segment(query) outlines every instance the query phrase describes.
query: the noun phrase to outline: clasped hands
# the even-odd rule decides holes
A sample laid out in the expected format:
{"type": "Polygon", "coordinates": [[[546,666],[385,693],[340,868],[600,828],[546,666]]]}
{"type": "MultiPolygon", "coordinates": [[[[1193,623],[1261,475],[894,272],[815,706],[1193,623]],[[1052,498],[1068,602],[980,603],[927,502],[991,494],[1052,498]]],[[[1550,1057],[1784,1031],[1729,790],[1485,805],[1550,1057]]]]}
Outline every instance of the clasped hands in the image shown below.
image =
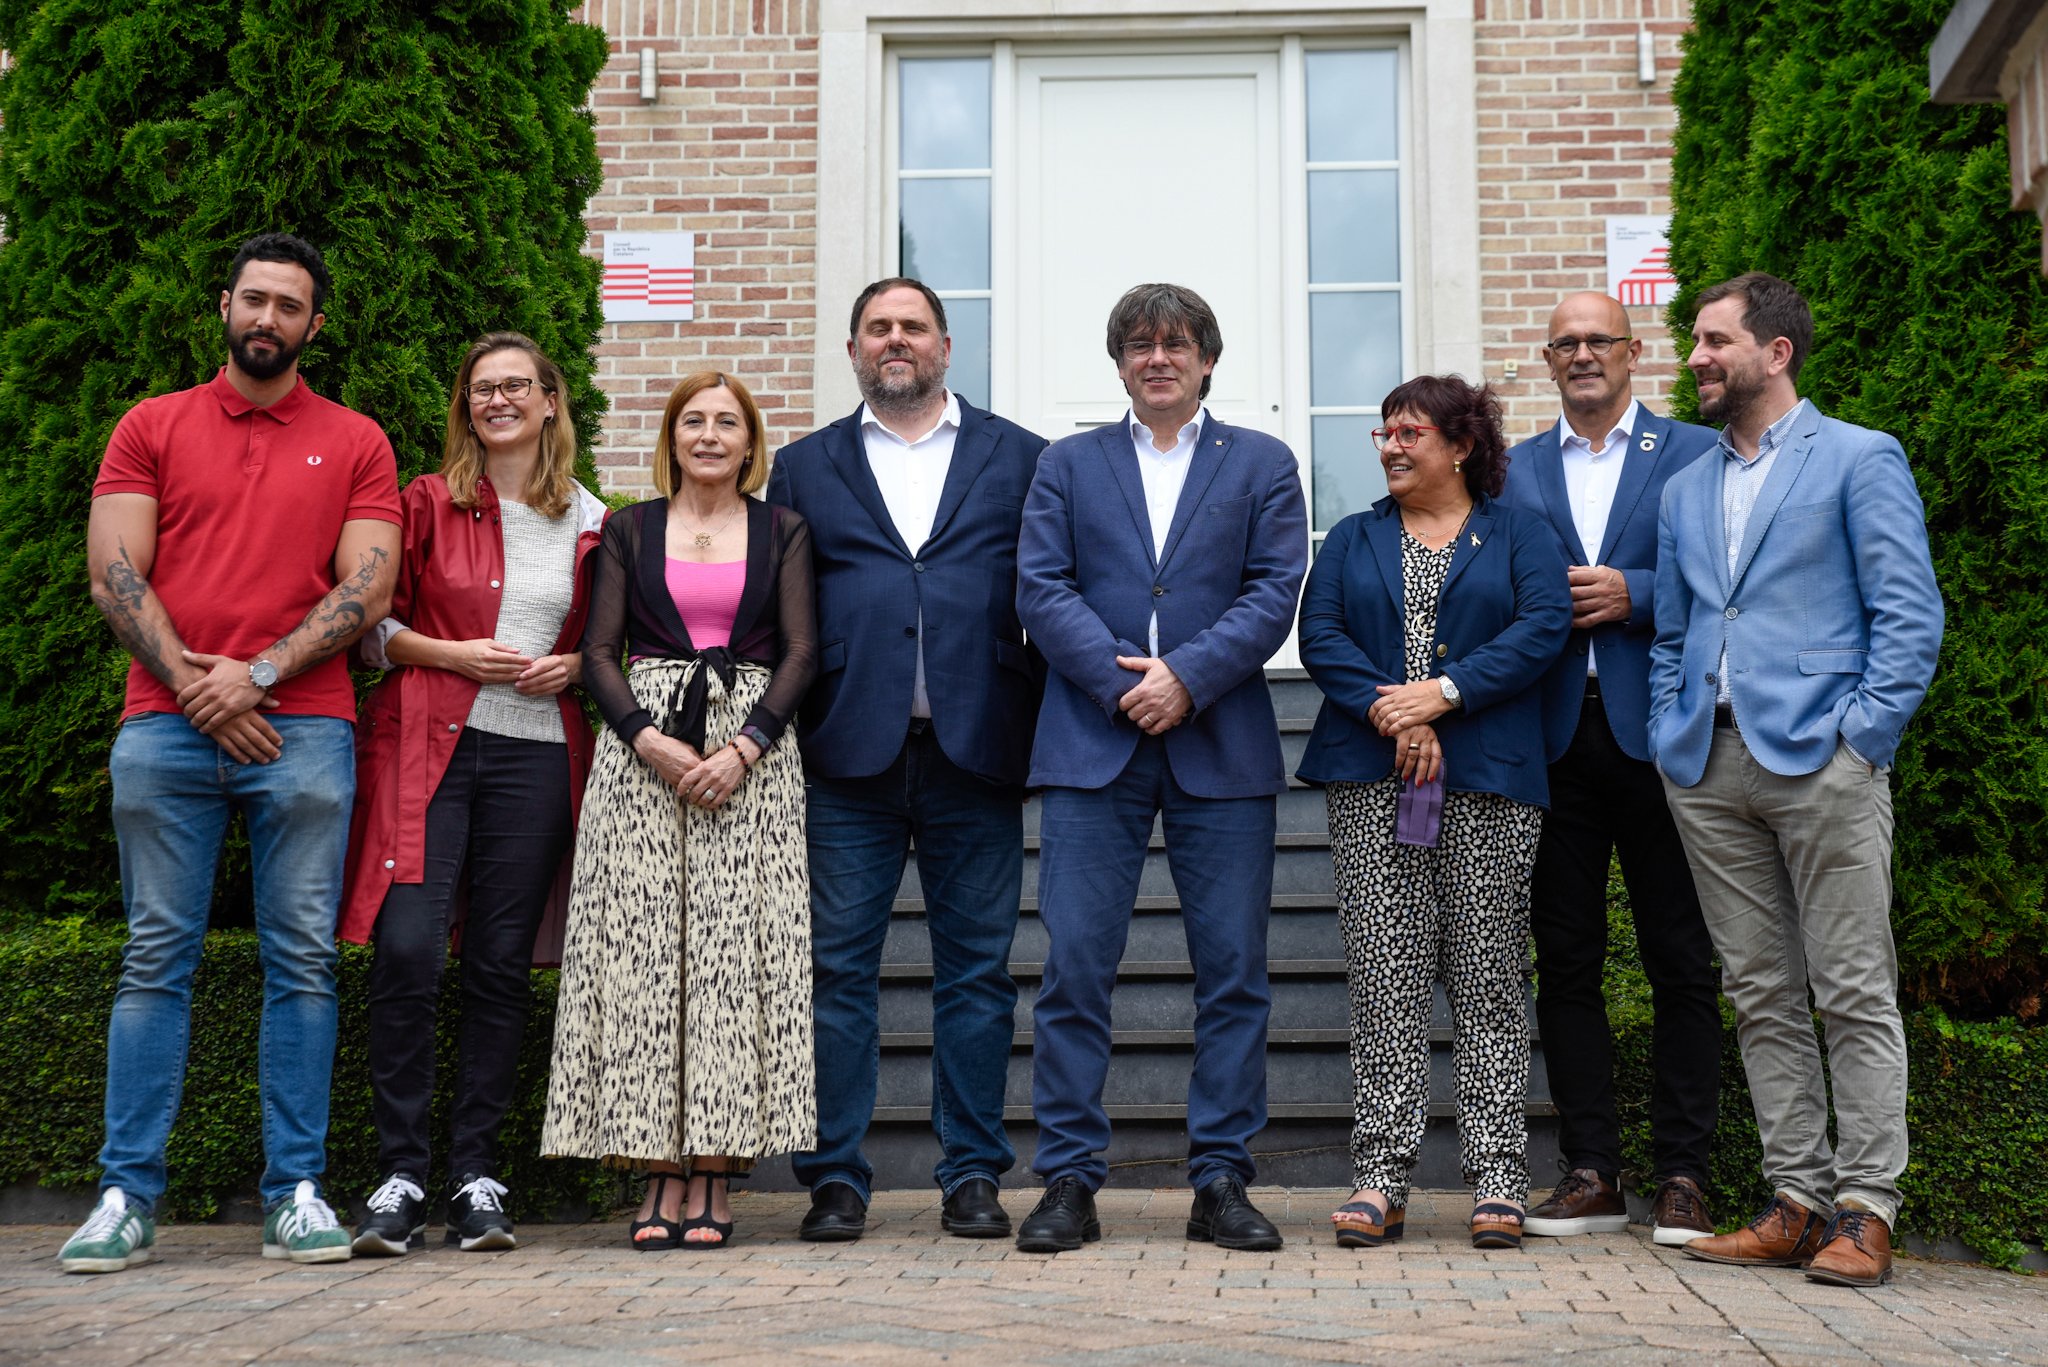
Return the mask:
{"type": "Polygon", "coordinates": [[[648,726],[635,737],[633,746],[637,754],[684,800],[707,811],[724,804],[745,777],[749,766],[760,759],[761,752],[751,739],[744,736],[704,757],[694,747],[648,726]]]}
{"type": "Polygon", "coordinates": [[[522,695],[540,697],[559,695],[572,681],[570,656],[549,655],[533,659],[524,656],[515,648],[487,637],[473,640],[444,642],[443,667],[482,684],[510,684],[522,695]]]}
{"type": "Polygon", "coordinates": [[[1440,681],[1434,678],[1405,684],[1376,686],[1380,697],[1368,710],[1367,718],[1382,735],[1394,739],[1396,774],[1404,780],[1412,777],[1418,783],[1434,781],[1441,772],[1443,753],[1441,744],[1432,723],[1451,709],[1451,704],[1443,698],[1440,681]]]}
{"type": "Polygon", "coordinates": [[[1120,698],[1118,706],[1147,735],[1160,735],[1187,718],[1193,710],[1192,696],[1165,661],[1156,658],[1117,656],[1117,666],[1143,675],[1140,681],[1120,698]]]}
{"type": "Polygon", "coordinates": [[[187,649],[180,651],[187,665],[205,671],[178,691],[176,700],[190,724],[225,749],[237,762],[266,764],[281,756],[282,737],[261,713],[278,706],[277,700],[250,680],[248,662],[187,649]]]}

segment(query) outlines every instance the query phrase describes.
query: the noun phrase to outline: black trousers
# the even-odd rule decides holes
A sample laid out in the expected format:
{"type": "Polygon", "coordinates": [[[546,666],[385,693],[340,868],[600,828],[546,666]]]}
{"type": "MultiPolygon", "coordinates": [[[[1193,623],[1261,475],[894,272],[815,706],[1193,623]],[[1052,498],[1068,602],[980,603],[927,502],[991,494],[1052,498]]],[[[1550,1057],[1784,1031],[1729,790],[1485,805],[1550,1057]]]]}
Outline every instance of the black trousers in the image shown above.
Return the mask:
{"type": "Polygon", "coordinates": [[[1619,1124],[1614,1095],[1612,1038],[1602,987],[1607,949],[1606,890],[1611,855],[1618,852],[1653,1006],[1652,1150],[1658,1176],[1707,1180],[1709,1143],[1717,1120],[1721,1029],[1713,954],[1683,849],[1653,765],[1630,757],[1616,743],[1596,691],[1590,687],[1577,731],[1565,754],[1549,768],[1550,800],[1532,884],[1532,926],[1538,969],[1537,1014],[1553,1100],[1559,1108],[1561,1150],[1570,1168],[1592,1168],[1611,1180],[1621,1171],[1619,1124]]]}
{"type": "Polygon", "coordinates": [[[465,728],[427,811],[423,882],[392,885],[376,922],[370,984],[369,1061],[382,1173],[403,1173],[426,1185],[430,1161],[429,1116],[435,1077],[436,1009],[450,937],[450,915],[457,889],[466,885],[469,907],[462,927],[461,1008],[449,1175],[494,1174],[497,1133],[513,1097],[521,1038],[531,1007],[531,958],[538,929],[572,830],[567,745],[495,735],[465,728]]]}

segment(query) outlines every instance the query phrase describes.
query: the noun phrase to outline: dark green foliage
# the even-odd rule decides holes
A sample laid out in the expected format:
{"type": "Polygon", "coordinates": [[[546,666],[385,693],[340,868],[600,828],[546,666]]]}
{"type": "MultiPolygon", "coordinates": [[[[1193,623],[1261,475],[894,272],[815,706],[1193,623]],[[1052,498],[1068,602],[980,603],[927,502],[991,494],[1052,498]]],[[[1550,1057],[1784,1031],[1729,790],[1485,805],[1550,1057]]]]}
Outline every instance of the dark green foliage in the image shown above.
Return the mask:
{"type": "Polygon", "coordinates": [[[0,647],[12,666],[0,676],[0,906],[40,914],[119,913],[105,763],[127,661],[88,603],[83,537],[92,481],[114,423],[137,399],[208,380],[225,358],[217,303],[235,247],[256,231],[293,230],[323,248],[336,281],[325,332],[306,350],[302,369],[315,390],[377,418],[393,441],[403,478],[438,464],[450,380],[465,344],[488,329],[528,332],[568,371],[589,476],[589,438],[604,407],[589,351],[601,322],[595,264],[581,256],[584,204],[602,179],[590,118],[579,108],[607,53],[602,31],[567,21],[567,0],[445,0],[432,6],[362,0],[0,0],[0,44],[12,61],[0,83],[0,429],[0,647]]]}
{"type": "MultiPolygon", "coordinates": [[[[53,1187],[90,1187],[98,1176],[106,1033],[125,931],[102,923],[72,918],[0,934],[0,1115],[0,1186],[30,1181],[53,1187]]],[[[253,931],[218,931],[209,935],[194,988],[189,1068],[183,1100],[168,1149],[169,1188],[160,1209],[171,1220],[206,1219],[227,1200],[252,1194],[262,1165],[256,1073],[261,977],[253,931]]],[[[622,1177],[591,1162],[538,1158],[553,1026],[556,973],[535,974],[535,1010],[521,1050],[517,1097],[502,1132],[500,1177],[513,1191],[516,1217],[607,1211],[623,1193],[622,1177]]],[[[337,1205],[349,1209],[380,1179],[367,1064],[368,948],[343,945],[337,974],[341,1014],[330,1123],[327,1185],[337,1205]]],[[[437,1187],[443,1179],[459,1000],[451,973],[438,1016],[441,1060],[433,1123],[437,1187]]]]}
{"type": "MultiPolygon", "coordinates": [[[[1669,315],[1682,343],[1698,289],[1748,269],[1763,269],[1793,281],[1815,307],[1817,339],[1799,388],[1833,416],[1897,435],[1913,463],[1924,500],[1948,622],[1941,667],[1927,701],[1907,731],[1894,776],[1897,818],[1897,935],[1908,991],[1961,1017],[2041,1020],[2048,969],[2048,468],[2048,289],[2041,278],[2040,229],[2032,215],[2010,210],[2004,109],[1929,105],[1927,51],[1951,0],[1699,0],[1674,93],[1680,116],[1673,166],[1672,264],[1684,286],[1669,315]]],[[[1694,407],[1688,378],[1678,408],[1694,407]]]]}

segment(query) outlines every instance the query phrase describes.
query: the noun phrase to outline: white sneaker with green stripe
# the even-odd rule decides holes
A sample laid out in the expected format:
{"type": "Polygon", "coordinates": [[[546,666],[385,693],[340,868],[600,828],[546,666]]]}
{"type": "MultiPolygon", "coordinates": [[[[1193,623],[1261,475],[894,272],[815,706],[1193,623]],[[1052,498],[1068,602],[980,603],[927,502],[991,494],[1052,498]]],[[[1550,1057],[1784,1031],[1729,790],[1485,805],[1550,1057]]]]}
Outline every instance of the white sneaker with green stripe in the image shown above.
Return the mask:
{"type": "Polygon", "coordinates": [[[264,1226],[263,1257],[273,1259],[287,1259],[300,1263],[320,1263],[346,1261],[351,1257],[351,1239],[311,1180],[303,1180],[297,1184],[293,1197],[270,1212],[264,1226]]]}
{"type": "Polygon", "coordinates": [[[60,1264],[66,1273],[110,1273],[151,1260],[155,1229],[149,1214],[128,1206],[124,1193],[118,1188],[107,1188],[89,1218],[65,1243],[60,1252],[60,1264]]]}

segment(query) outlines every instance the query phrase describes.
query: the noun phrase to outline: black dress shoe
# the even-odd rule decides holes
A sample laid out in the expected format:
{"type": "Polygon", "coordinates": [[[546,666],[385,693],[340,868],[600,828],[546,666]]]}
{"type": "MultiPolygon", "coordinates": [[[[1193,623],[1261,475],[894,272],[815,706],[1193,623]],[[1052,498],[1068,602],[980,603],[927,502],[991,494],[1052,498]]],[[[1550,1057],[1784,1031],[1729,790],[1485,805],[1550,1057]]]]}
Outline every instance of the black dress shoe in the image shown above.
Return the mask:
{"type": "Polygon", "coordinates": [[[799,1238],[813,1242],[843,1242],[858,1240],[865,1231],[866,1203],[855,1189],[846,1183],[834,1181],[814,1189],[810,1208],[799,1227],[799,1238]]]}
{"type": "Polygon", "coordinates": [[[1007,1237],[1011,1232],[1011,1221],[998,1200],[996,1185],[988,1179],[974,1178],[964,1182],[942,1202],[941,1228],[956,1236],[970,1238],[988,1238],[1007,1237]]]}
{"type": "Polygon", "coordinates": [[[1100,1230],[1092,1194],[1076,1176],[1062,1176],[1049,1184],[1041,1200],[1019,1227],[1017,1246],[1021,1251],[1047,1253],[1078,1250],[1083,1244],[1100,1239],[1100,1230]]]}
{"type": "Polygon", "coordinates": [[[1276,1227],[1249,1201],[1242,1183],[1234,1176],[1223,1176],[1215,1179],[1196,1192],[1186,1231],[1187,1239],[1212,1243],[1224,1249],[1251,1251],[1269,1251],[1282,1247],[1283,1239],[1276,1227]]]}

